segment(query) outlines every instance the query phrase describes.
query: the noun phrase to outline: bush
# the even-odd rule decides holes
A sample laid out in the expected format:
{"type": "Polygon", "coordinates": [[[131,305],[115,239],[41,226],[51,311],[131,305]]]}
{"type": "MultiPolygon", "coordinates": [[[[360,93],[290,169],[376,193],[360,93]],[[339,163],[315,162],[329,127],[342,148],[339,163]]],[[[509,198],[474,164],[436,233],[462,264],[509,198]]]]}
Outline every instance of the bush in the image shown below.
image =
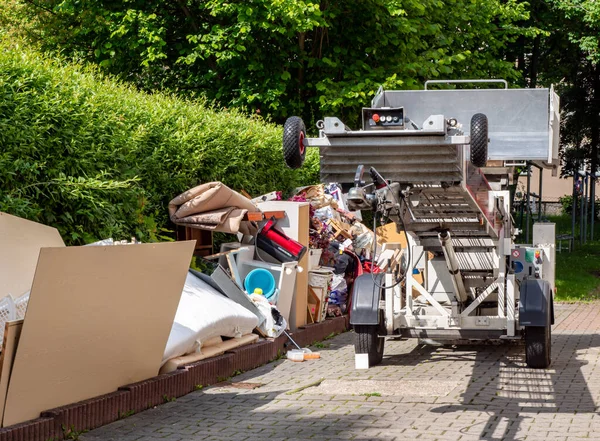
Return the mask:
{"type": "Polygon", "coordinates": [[[79,244],[110,236],[119,239],[135,236],[145,241],[155,240],[168,229],[167,203],[172,197],[201,182],[220,181],[237,190],[243,189],[253,195],[279,190],[287,191],[296,186],[318,181],[318,152],[309,150],[305,167],[295,172],[284,166],[281,150],[281,128],[257,118],[250,118],[231,110],[218,111],[202,102],[193,102],[158,94],[145,94],[100,75],[91,69],[61,63],[30,51],[0,42],[0,210],[57,227],[67,243],[79,244]]]}
{"type": "MultiPolygon", "coordinates": [[[[567,195],[559,198],[559,202],[561,203],[562,207],[562,213],[570,215],[572,213],[573,205],[573,199],[572,195],[567,195]]],[[[596,199],[595,202],[594,209],[596,218],[598,218],[600,211],[600,199],[596,199]]],[[[591,198],[587,198],[588,206],[588,214],[591,210],[591,198]]],[[[585,200],[581,196],[578,200],[578,210],[580,210],[580,203],[585,200]]],[[[579,215],[579,212],[576,214],[579,215]]]]}

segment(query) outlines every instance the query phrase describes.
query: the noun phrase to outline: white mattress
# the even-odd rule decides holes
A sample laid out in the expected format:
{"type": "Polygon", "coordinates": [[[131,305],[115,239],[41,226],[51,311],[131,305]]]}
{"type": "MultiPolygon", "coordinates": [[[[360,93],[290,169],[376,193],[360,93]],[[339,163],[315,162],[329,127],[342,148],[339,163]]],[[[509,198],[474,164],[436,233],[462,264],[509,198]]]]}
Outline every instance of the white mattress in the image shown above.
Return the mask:
{"type": "Polygon", "coordinates": [[[217,336],[232,337],[240,337],[251,332],[258,324],[258,320],[255,315],[240,305],[227,298],[199,278],[188,272],[181,298],[162,361],[162,365],[170,359],[201,350],[202,343],[217,336]]]}

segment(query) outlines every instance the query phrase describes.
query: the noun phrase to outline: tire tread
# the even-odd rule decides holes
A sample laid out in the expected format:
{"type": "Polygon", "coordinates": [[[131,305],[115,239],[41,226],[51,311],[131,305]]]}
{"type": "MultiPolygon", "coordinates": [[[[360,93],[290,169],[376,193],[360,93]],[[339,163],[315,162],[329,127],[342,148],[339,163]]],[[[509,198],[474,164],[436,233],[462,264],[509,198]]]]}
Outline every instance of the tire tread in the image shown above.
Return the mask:
{"type": "Polygon", "coordinates": [[[488,151],[488,121],[487,116],[481,113],[476,113],[471,120],[471,130],[470,134],[471,142],[470,147],[471,163],[477,167],[484,167],[487,161],[488,151]]]}
{"type": "Polygon", "coordinates": [[[304,123],[300,117],[292,116],[286,120],[283,132],[283,149],[284,159],[287,166],[293,169],[300,168],[303,164],[306,152],[306,147],[301,154],[298,143],[301,132],[302,133],[306,134],[306,131],[304,123]]]}

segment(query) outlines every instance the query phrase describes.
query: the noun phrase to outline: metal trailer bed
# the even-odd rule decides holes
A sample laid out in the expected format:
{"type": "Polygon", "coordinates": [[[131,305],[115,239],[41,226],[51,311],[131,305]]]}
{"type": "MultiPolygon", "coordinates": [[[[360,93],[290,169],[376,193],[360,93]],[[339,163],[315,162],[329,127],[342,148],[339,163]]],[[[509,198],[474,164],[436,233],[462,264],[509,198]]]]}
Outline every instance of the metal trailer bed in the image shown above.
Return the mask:
{"type": "Polygon", "coordinates": [[[289,118],[284,128],[284,156],[289,167],[300,167],[308,146],[321,148],[321,181],[352,185],[347,195],[349,206],[355,209],[373,209],[378,217],[394,221],[407,234],[408,246],[388,267],[388,273],[378,275],[364,274],[354,283],[351,321],[356,333],[356,367],[367,367],[382,361],[386,334],[440,341],[506,339],[524,339],[527,366],[546,369],[550,363],[550,334],[553,321],[554,269],[554,224],[535,223],[532,244],[514,244],[515,230],[512,223],[508,185],[511,161],[532,161],[547,166],[558,160],[559,99],[552,89],[507,89],[481,89],[426,90],[421,91],[378,91],[369,108],[362,109],[363,122],[361,130],[350,130],[339,118],[327,117],[318,123],[318,138],[307,138],[303,122],[297,117],[289,118]],[[501,178],[490,184],[482,168],[499,160],[501,178]],[[363,183],[363,172],[369,170],[373,183],[363,183]],[[415,281],[417,273],[424,279],[422,284],[415,281]]]}

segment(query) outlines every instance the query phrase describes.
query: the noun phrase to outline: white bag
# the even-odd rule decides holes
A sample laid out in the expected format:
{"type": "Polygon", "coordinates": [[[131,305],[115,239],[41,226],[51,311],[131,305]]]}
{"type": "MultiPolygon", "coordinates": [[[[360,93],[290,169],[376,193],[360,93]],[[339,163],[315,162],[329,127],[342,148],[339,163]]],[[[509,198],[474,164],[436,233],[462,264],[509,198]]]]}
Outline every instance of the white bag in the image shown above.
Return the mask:
{"type": "Polygon", "coordinates": [[[265,317],[266,319],[259,328],[263,333],[269,337],[275,338],[282,334],[287,327],[287,323],[284,317],[282,315],[282,323],[279,325],[276,324],[272,313],[272,309],[276,309],[276,307],[270,304],[268,300],[263,295],[257,294],[251,294],[250,298],[256,305],[260,311],[265,317]]]}

